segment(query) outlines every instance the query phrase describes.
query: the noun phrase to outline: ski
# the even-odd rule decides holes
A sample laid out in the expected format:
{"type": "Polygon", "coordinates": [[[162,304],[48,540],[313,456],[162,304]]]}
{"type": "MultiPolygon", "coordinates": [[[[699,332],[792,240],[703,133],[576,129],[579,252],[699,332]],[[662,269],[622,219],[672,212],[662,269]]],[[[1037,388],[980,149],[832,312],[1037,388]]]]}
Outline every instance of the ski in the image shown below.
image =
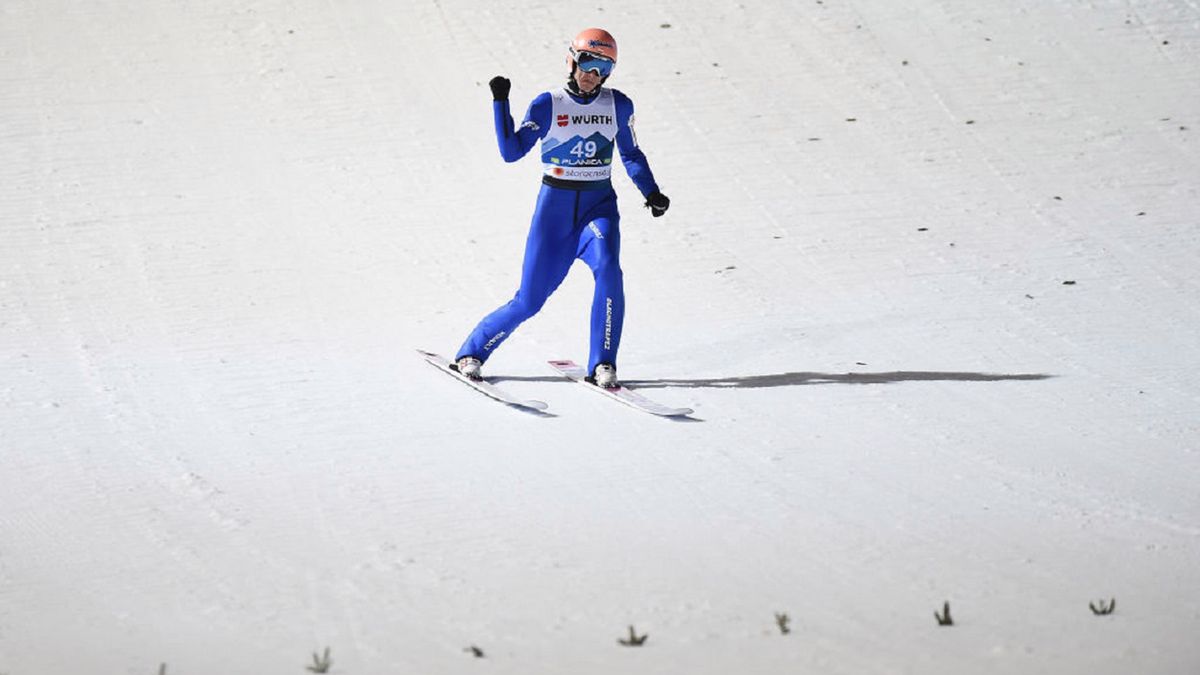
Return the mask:
{"type": "Polygon", "coordinates": [[[500,402],[520,408],[541,412],[546,410],[548,406],[545,402],[529,399],[522,399],[508,392],[502,388],[485,380],[474,380],[459,373],[453,363],[438,354],[417,349],[417,351],[424,357],[425,361],[458,380],[489,397],[500,402]]]}
{"type": "Polygon", "coordinates": [[[658,403],[627,387],[621,386],[609,389],[600,387],[586,381],[587,373],[584,368],[570,360],[550,360],[549,364],[555,371],[571,380],[579,383],[598,393],[650,414],[666,417],[680,417],[692,414],[693,410],[689,408],[675,408],[658,403]]]}

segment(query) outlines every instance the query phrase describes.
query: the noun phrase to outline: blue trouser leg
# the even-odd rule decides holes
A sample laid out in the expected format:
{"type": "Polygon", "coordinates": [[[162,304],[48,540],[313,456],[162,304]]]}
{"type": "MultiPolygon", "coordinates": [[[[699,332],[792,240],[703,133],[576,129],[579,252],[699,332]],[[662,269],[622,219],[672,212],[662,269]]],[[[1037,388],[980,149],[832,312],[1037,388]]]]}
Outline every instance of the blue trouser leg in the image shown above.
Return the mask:
{"type": "Polygon", "coordinates": [[[579,256],[592,270],[595,281],[595,287],[591,311],[588,372],[592,373],[598,363],[606,362],[615,365],[623,326],[624,308],[623,276],[619,262],[620,241],[619,220],[614,211],[613,215],[597,218],[585,227],[580,239],[579,256]]]}
{"type": "Polygon", "coordinates": [[[543,188],[539,194],[526,243],[520,286],[513,299],[484,317],[459,349],[456,359],[470,355],[485,361],[512,333],[519,325],[539,311],[549,296],[562,282],[575,258],[579,233],[572,223],[577,197],[576,192],[543,188]]]}
{"type": "Polygon", "coordinates": [[[520,324],[537,313],[563,280],[575,259],[581,259],[592,269],[596,284],[591,313],[588,373],[600,362],[615,363],[623,325],[624,309],[623,281],[619,261],[620,237],[616,195],[612,190],[586,191],[567,190],[543,186],[539,195],[526,244],[520,287],[511,301],[484,317],[459,349],[456,359],[470,355],[485,361],[512,333],[520,324]]]}

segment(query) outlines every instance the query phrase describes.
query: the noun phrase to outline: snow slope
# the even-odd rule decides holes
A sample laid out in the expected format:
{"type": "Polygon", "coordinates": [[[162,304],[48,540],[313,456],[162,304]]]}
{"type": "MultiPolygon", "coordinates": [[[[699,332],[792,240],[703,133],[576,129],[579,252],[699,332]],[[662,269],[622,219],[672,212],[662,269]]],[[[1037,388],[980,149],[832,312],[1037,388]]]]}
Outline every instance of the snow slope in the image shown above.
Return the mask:
{"type": "Polygon", "coordinates": [[[106,673],[301,673],[313,650],[331,647],[334,673],[1197,673],[1200,665],[1200,230],[1200,8],[1194,0],[1108,0],[521,3],[241,0],[222,3],[2,0],[0,7],[0,658],[5,675],[106,673]],[[590,277],[582,267],[488,365],[516,393],[549,401],[554,417],[537,417],[492,403],[427,367],[413,349],[454,350],[477,319],[512,294],[539,170],[533,158],[506,166],[495,151],[486,81],[497,72],[512,77],[515,109],[562,77],[565,42],[575,30],[599,23],[621,40],[621,63],[611,82],[637,101],[639,138],[673,207],[666,218],[651,219],[619,169],[628,311],[620,372],[652,398],[698,410],[694,423],[642,416],[554,377],[546,358],[585,358],[590,277]],[[651,637],[640,650],[617,645],[630,624],[651,637]],[[1087,602],[1114,597],[1116,614],[1093,617],[1087,602]],[[956,626],[938,628],[931,614],[949,600],[956,626]],[[790,614],[792,634],[779,635],[774,612],[790,614]]]}

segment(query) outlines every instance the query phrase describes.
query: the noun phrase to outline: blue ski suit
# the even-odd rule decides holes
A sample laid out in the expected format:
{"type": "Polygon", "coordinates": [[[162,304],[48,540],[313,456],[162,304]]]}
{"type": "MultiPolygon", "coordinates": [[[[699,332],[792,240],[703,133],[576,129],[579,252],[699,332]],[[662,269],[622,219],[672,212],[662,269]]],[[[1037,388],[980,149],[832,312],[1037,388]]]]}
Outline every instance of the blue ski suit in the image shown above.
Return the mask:
{"type": "Polygon", "coordinates": [[[591,311],[588,373],[592,373],[599,362],[615,364],[623,326],[625,302],[622,273],[619,262],[620,238],[617,196],[608,177],[613,142],[630,177],[644,197],[659,191],[644,153],[639,149],[632,128],[634,108],[631,100],[619,91],[604,88],[594,97],[585,100],[569,92],[544,92],[533,100],[520,127],[515,128],[507,100],[493,102],[494,123],[500,154],[507,163],[522,159],[540,139],[546,168],[526,242],[520,285],[512,299],[483,318],[460,347],[456,360],[470,355],[484,362],[522,323],[537,313],[562,282],[576,258],[585,262],[593,271],[595,287],[591,311]],[[607,120],[607,116],[558,114],[555,120],[554,98],[557,94],[560,114],[565,101],[575,111],[601,108],[595,102],[610,100],[616,116],[614,139],[595,133],[585,139],[578,136],[557,145],[549,129],[556,124],[559,137],[575,121],[607,120]],[[556,177],[571,173],[572,158],[588,165],[576,175],[603,175],[599,180],[566,180],[556,177]]]}

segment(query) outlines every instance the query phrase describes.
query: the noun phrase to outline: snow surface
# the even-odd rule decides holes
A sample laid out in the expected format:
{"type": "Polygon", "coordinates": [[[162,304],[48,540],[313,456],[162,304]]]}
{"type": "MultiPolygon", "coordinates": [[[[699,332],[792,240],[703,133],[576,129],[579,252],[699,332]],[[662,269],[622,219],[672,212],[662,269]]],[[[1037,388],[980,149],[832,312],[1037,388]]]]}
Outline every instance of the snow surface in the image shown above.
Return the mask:
{"type": "Polygon", "coordinates": [[[1200,673],[1200,7],[1195,0],[819,0],[800,2],[410,2],[0,0],[0,634],[0,674],[102,673],[303,673],[313,651],[330,646],[334,673],[1200,673]],[[585,25],[605,25],[620,39],[622,61],[611,82],[638,103],[638,135],[673,209],[653,220],[620,169],[628,311],[620,373],[656,400],[697,409],[694,423],[641,415],[555,377],[544,360],[585,357],[591,278],[582,267],[487,365],[513,392],[550,402],[553,417],[534,416],[489,401],[428,367],[414,349],[454,350],[477,319],[512,294],[540,168],[533,158],[506,166],[494,148],[487,79],[511,76],[515,109],[562,78],[566,39],[585,25]],[[617,645],[631,625],[650,639],[638,650],[617,645]],[[1088,602],[1117,599],[1113,616],[1093,617],[1088,602]],[[957,624],[939,628],[932,615],[947,600],[957,624]],[[789,613],[792,633],[780,635],[773,613],[789,613]]]}

